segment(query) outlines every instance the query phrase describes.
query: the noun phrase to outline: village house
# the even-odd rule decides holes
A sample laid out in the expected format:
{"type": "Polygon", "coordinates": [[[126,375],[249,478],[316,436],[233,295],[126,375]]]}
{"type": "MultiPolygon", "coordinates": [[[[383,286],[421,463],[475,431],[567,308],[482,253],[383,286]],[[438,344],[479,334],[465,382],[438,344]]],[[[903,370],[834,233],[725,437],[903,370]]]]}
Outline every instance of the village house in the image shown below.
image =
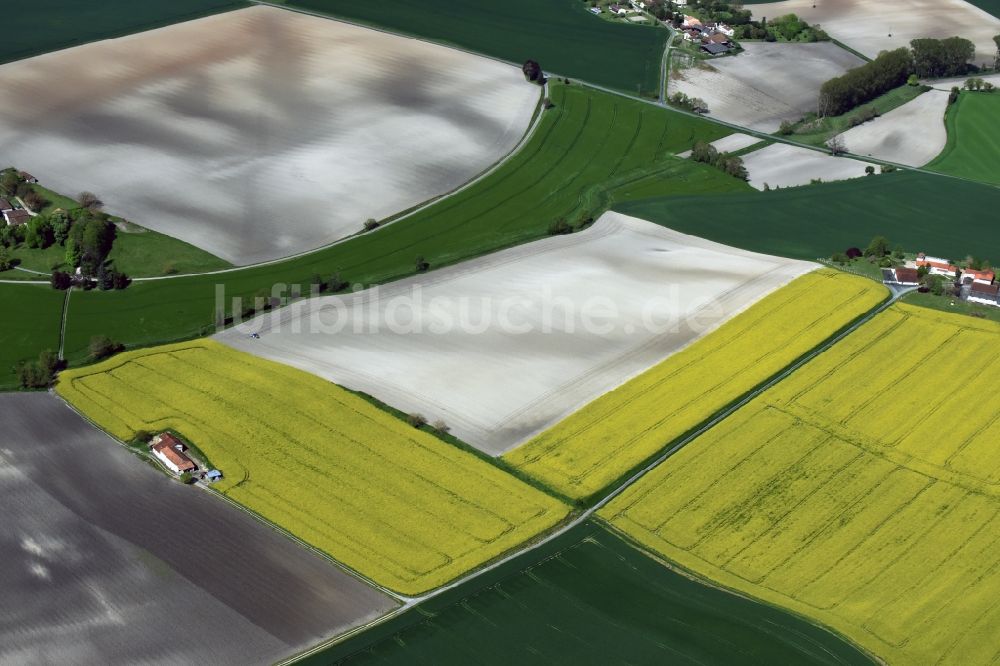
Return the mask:
{"type": "Polygon", "coordinates": [[[715,43],[710,41],[703,41],[700,49],[711,55],[719,55],[727,53],[730,49],[727,45],[715,43]]]}
{"type": "Polygon", "coordinates": [[[700,31],[702,28],[702,22],[697,17],[686,15],[684,15],[682,25],[683,28],[696,28],[700,31]]]}
{"type": "Polygon", "coordinates": [[[971,287],[967,301],[994,306],[1000,306],[998,302],[998,293],[1000,293],[1000,285],[996,284],[984,284],[980,282],[974,282],[971,287]]]}
{"type": "Polygon", "coordinates": [[[181,441],[169,433],[161,433],[153,438],[151,444],[151,450],[156,458],[162,462],[166,467],[176,474],[181,474],[185,472],[191,472],[197,469],[195,463],[184,453],[185,447],[181,441]]]}
{"type": "Polygon", "coordinates": [[[10,209],[1,211],[8,226],[15,226],[27,223],[30,219],[31,215],[26,211],[22,209],[10,209]]]}
{"type": "Polygon", "coordinates": [[[892,273],[894,278],[894,283],[905,286],[917,286],[920,280],[918,270],[914,268],[900,267],[893,269],[892,273]]]}
{"type": "Polygon", "coordinates": [[[13,210],[13,207],[7,199],[0,198],[0,212],[13,210]]]}
{"type": "Polygon", "coordinates": [[[589,10],[592,14],[598,15],[602,13],[602,11],[600,7],[590,7],[589,10]]]}
{"type": "Polygon", "coordinates": [[[969,282],[987,284],[993,284],[995,277],[995,272],[988,270],[963,269],[961,277],[963,283],[969,282]]]}
{"type": "Polygon", "coordinates": [[[38,182],[37,178],[36,178],[29,173],[24,171],[20,171],[18,175],[25,182],[31,184],[37,184],[38,182]]]}
{"type": "Polygon", "coordinates": [[[923,253],[918,253],[915,264],[917,268],[924,267],[928,268],[929,272],[933,274],[955,277],[959,269],[946,260],[940,258],[927,256],[923,253]]]}

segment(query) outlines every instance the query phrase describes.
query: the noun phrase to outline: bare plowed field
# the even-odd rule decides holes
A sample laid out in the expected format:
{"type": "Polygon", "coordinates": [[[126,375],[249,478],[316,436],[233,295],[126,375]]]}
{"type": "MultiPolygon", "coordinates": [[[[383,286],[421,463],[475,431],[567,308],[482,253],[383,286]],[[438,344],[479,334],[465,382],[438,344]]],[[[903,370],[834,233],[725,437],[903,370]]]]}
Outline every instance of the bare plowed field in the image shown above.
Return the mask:
{"type": "Polygon", "coordinates": [[[755,18],[772,18],[792,13],[812,24],[818,24],[834,38],[871,58],[876,57],[880,51],[909,46],[911,40],[924,37],[941,38],[960,36],[973,41],[976,46],[976,63],[991,62],[996,50],[992,37],[1000,33],[1000,20],[987,12],[963,0],[895,0],[891,2],[873,2],[862,0],[784,0],[780,2],[749,5],[755,18]]]}
{"type": "Polygon", "coordinates": [[[848,152],[916,167],[923,166],[935,158],[946,147],[947,133],[944,118],[949,93],[937,90],[931,90],[878,118],[848,130],[842,135],[848,152]]]}
{"type": "Polygon", "coordinates": [[[4,516],[0,539],[0,589],[0,664],[90,664],[187,663],[242,664],[272,662],[390,610],[395,602],[237,509],[196,488],[181,486],[124,450],[57,399],[44,393],[0,395],[0,503],[4,516]]]}
{"type": "Polygon", "coordinates": [[[188,242],[236,264],[254,263],[312,249],[360,230],[367,218],[382,219],[461,185],[511,151],[524,134],[541,93],[514,67],[459,51],[334,21],[268,7],[254,7],[118,39],[99,42],[0,66],[0,152],[6,162],[31,172],[53,190],[72,193],[87,189],[100,195],[111,212],[188,242]]]}
{"type": "Polygon", "coordinates": [[[670,94],[677,91],[706,100],[710,115],[722,120],[765,132],[775,132],[784,120],[795,121],[816,108],[820,86],[827,80],[864,63],[857,56],[831,43],[796,44],[760,43],[743,43],[744,53],[735,56],[719,59],[694,67],[675,70],[669,83],[670,94]]]}
{"type": "Polygon", "coordinates": [[[816,180],[826,182],[863,177],[868,163],[846,157],[835,157],[822,152],[785,144],[773,144],[742,156],[744,164],[749,174],[749,182],[755,188],[760,190],[807,185],[816,180]]]}
{"type": "Polygon", "coordinates": [[[420,412],[431,420],[443,419],[457,436],[494,456],[502,453],[699,338],[768,293],[815,267],[808,263],[746,252],[675,232],[635,218],[607,212],[587,231],[548,239],[357,294],[309,299],[217,335],[219,340],[238,349],[297,367],[348,387],[369,393],[406,412],[420,412]],[[248,335],[259,330],[260,340],[248,335]]]}

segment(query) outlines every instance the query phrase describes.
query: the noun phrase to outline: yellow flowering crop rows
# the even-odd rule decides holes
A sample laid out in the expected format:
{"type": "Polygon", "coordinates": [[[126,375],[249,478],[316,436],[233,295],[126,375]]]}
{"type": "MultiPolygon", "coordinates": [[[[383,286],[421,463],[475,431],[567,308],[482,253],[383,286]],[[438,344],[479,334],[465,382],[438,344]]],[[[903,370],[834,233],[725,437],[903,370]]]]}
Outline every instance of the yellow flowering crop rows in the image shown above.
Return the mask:
{"type": "Polygon", "coordinates": [[[599,515],[639,543],[690,570],[745,593],[794,610],[834,628],[891,664],[980,664],[1000,661],[997,628],[1000,624],[1000,398],[994,387],[1000,368],[1000,324],[898,304],[663,463],[602,510],[599,515]]]}
{"type": "Polygon", "coordinates": [[[569,508],[483,461],[411,427],[339,387],[304,372],[245,354],[206,340],[125,353],[91,367],[62,373],[57,391],[106,430],[125,440],[137,430],[174,429],[193,441],[226,475],[215,488],[380,584],[405,594],[416,594],[441,585],[512,548],[561,521],[569,508]]]}
{"type": "Polygon", "coordinates": [[[765,298],[702,339],[639,376],[593,402],[549,430],[503,457],[510,463],[563,494],[578,499],[595,494],[736,399],[746,393],[887,297],[885,288],[870,280],[826,268],[807,274],[765,298]]]}

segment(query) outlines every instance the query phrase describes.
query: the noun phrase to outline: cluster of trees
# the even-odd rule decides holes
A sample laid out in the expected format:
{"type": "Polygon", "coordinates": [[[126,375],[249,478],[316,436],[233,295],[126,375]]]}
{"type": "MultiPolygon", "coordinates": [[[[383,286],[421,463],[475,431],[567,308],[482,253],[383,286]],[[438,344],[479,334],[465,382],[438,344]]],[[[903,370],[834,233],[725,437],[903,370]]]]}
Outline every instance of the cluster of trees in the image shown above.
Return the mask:
{"type": "Polygon", "coordinates": [[[699,141],[694,144],[690,158],[694,161],[709,164],[734,177],[744,180],[748,180],[748,173],[741,158],[724,152],[720,153],[715,147],[708,143],[699,141]]]}
{"type": "Polygon", "coordinates": [[[837,252],[832,255],[831,260],[839,264],[845,264],[855,259],[866,258],[871,262],[885,268],[900,264],[905,258],[905,254],[902,248],[898,246],[894,249],[891,249],[890,241],[884,236],[879,235],[874,237],[864,250],[857,247],[852,247],[843,252],[837,252]]]}
{"type": "Polygon", "coordinates": [[[772,19],[769,23],[765,16],[759,21],[749,21],[745,24],[734,26],[736,39],[756,39],[771,42],[781,41],[790,42],[809,42],[828,41],[830,38],[828,34],[817,26],[812,26],[794,14],[788,14],[772,19]]]}
{"type": "MultiPolygon", "coordinates": [[[[65,247],[65,264],[71,269],[80,268],[83,276],[96,279],[98,286],[103,289],[122,289],[130,283],[128,277],[117,269],[107,260],[116,236],[115,226],[106,214],[99,210],[104,204],[93,193],[83,192],[78,195],[79,206],[68,210],[59,209],[46,213],[40,211],[47,205],[14,170],[6,170],[0,176],[0,191],[9,196],[18,196],[38,213],[24,225],[0,227],[0,270],[9,269],[12,262],[7,251],[19,247],[30,249],[46,249],[53,246],[65,247]]],[[[57,288],[68,288],[72,280],[70,273],[57,270],[52,273],[52,285],[57,288]]]]}
{"type": "Polygon", "coordinates": [[[594,217],[589,215],[582,215],[575,226],[562,217],[558,218],[549,225],[548,230],[548,235],[566,235],[585,229],[594,223],[594,217]]]}
{"type": "Polygon", "coordinates": [[[916,39],[911,41],[911,48],[902,48],[883,52],[874,60],[827,81],[821,88],[818,109],[819,116],[840,115],[885,93],[906,83],[914,86],[917,82],[916,77],[935,77],[963,75],[977,68],[969,62],[975,55],[975,46],[968,40],[957,37],[942,39],[916,39]]]}
{"type": "Polygon", "coordinates": [[[964,84],[966,89],[970,91],[981,91],[991,93],[994,91],[995,87],[991,82],[985,81],[981,78],[968,78],[964,84]]]}
{"type": "Polygon", "coordinates": [[[708,113],[709,110],[707,104],[703,99],[696,97],[690,97],[682,92],[677,91],[668,98],[669,103],[677,107],[696,113],[708,113]]]}
{"type": "Polygon", "coordinates": [[[975,67],[969,63],[975,57],[975,46],[971,41],[957,36],[943,39],[922,38],[910,41],[913,64],[913,73],[920,77],[938,77],[963,75],[975,67]]]}
{"type": "Polygon", "coordinates": [[[53,350],[43,350],[35,361],[22,361],[16,367],[16,373],[21,387],[27,389],[40,389],[50,387],[58,371],[62,367],[62,363],[53,350]]]}
{"type": "Polygon", "coordinates": [[[895,50],[882,52],[875,60],[850,70],[840,76],[829,80],[821,86],[818,108],[818,116],[833,116],[842,114],[881,95],[890,90],[906,83],[913,67],[910,51],[904,47],[895,50]]]}

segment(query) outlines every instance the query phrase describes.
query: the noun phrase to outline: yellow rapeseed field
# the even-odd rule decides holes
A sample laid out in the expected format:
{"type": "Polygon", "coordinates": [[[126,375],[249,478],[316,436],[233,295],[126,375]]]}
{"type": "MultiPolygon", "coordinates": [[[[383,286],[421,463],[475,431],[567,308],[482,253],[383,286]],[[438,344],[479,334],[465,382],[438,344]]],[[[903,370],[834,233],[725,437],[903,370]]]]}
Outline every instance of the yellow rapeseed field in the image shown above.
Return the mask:
{"type": "Polygon", "coordinates": [[[94,421],[119,438],[129,439],[136,430],[173,429],[193,441],[226,476],[215,488],[382,585],[405,594],[416,594],[439,586],[553,526],[566,516],[569,508],[476,457],[413,428],[345,390],[305,372],[238,352],[212,341],[202,340],[125,353],[93,366],[61,373],[57,391],[94,421]]]}
{"type": "Polygon", "coordinates": [[[745,593],[794,610],[830,626],[891,664],[983,664],[1000,662],[1000,453],[1000,394],[995,389],[1000,370],[1000,324],[904,305],[896,305],[663,463],[602,510],[600,515],[639,543],[690,570],[745,593]]]}
{"type": "Polygon", "coordinates": [[[870,280],[826,268],[808,274],[766,297],[701,340],[593,402],[549,430],[504,456],[505,460],[564,495],[576,499],[588,498],[601,490],[808,351],[888,296],[886,288],[870,280]]]}

